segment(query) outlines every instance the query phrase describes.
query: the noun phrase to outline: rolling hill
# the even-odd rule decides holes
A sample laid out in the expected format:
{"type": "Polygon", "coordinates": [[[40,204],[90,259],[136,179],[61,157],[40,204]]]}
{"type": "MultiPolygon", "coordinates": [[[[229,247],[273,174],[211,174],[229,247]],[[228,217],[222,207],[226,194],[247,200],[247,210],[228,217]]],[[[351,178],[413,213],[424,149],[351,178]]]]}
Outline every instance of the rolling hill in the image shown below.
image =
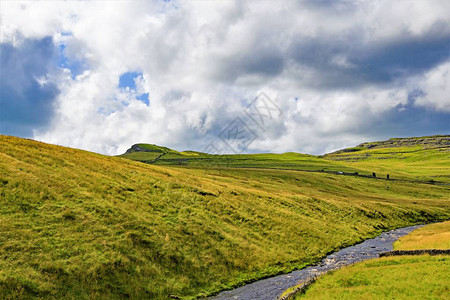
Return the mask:
{"type": "Polygon", "coordinates": [[[435,136],[408,138],[395,138],[380,142],[363,143],[353,148],[345,149],[329,154],[322,156],[326,159],[341,163],[349,167],[356,168],[364,172],[374,172],[382,174],[390,174],[391,178],[395,178],[434,182],[441,182],[450,183],[450,136],[435,136]]]}
{"type": "MultiPolygon", "coordinates": [[[[162,147],[138,146],[149,151],[131,151],[121,157],[114,157],[7,136],[0,137],[0,298],[75,298],[80,299],[101,298],[191,298],[208,295],[251,281],[311,264],[331,251],[357,242],[389,229],[420,223],[450,219],[450,186],[425,184],[420,182],[376,180],[368,177],[349,176],[309,170],[364,170],[360,165],[354,166],[345,161],[292,153],[211,157],[205,153],[179,152],[162,147]],[[147,164],[128,159],[139,155],[153,155],[147,164]],[[214,166],[206,165],[208,159],[218,160],[214,166]]],[[[405,178],[414,179],[415,175],[405,173],[405,178]]]]}
{"type": "Polygon", "coordinates": [[[355,147],[343,149],[329,154],[318,156],[289,152],[282,154],[246,154],[224,155],[213,155],[197,152],[179,152],[153,145],[143,144],[138,145],[161,149],[157,152],[146,152],[142,151],[134,145],[121,157],[143,162],[160,165],[176,165],[186,167],[198,167],[203,168],[208,167],[261,168],[296,170],[337,173],[357,174],[361,176],[376,176],[380,178],[386,178],[388,173],[391,179],[395,179],[436,183],[450,183],[450,136],[446,135],[436,136],[405,138],[395,138],[380,142],[370,142],[361,144],[355,147]]]}

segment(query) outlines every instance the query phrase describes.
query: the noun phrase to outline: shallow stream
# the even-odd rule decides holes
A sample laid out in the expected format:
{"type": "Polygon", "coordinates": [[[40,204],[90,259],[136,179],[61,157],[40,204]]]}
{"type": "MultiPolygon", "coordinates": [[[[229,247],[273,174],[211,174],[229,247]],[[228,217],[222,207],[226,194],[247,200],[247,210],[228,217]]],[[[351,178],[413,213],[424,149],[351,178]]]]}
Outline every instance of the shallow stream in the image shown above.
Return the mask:
{"type": "Polygon", "coordinates": [[[293,286],[297,285],[300,281],[304,281],[317,275],[328,272],[335,269],[361,261],[378,257],[380,253],[393,250],[393,243],[399,238],[406,235],[416,229],[424,225],[416,225],[397,229],[386,232],[374,238],[366,240],[363,242],[340,250],[330,254],[322,260],[319,264],[289,273],[260,280],[229,291],[224,291],[211,298],[215,300],[230,299],[255,300],[263,300],[267,299],[272,300],[277,299],[284,291],[293,286]]]}

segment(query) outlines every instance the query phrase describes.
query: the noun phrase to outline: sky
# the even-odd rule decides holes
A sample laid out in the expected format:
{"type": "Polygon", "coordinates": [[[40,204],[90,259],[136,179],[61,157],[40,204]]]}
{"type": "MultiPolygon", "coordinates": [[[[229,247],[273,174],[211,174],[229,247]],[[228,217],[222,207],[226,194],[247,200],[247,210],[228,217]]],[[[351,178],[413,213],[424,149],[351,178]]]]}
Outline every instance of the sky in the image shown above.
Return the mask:
{"type": "Polygon", "coordinates": [[[157,144],[180,150],[193,150],[214,153],[296,152],[320,154],[365,142],[397,137],[450,134],[450,0],[309,1],[193,1],[0,1],[0,134],[12,135],[112,155],[124,153],[133,143],[157,144]]]}

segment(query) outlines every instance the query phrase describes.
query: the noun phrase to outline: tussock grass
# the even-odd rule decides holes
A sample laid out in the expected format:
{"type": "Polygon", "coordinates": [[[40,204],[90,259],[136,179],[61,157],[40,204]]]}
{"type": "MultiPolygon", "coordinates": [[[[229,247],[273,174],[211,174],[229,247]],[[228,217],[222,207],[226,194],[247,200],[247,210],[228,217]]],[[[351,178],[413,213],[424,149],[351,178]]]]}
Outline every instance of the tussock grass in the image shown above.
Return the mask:
{"type": "Polygon", "coordinates": [[[450,215],[448,194],[450,187],[411,183],[387,182],[363,178],[297,171],[223,168],[187,168],[149,165],[118,157],[113,157],[6,136],[0,136],[0,298],[18,297],[67,298],[146,298],[167,299],[170,295],[188,298],[210,294],[264,277],[302,267],[316,261],[326,253],[376,235],[385,230],[419,223],[448,219],[450,215]]]}

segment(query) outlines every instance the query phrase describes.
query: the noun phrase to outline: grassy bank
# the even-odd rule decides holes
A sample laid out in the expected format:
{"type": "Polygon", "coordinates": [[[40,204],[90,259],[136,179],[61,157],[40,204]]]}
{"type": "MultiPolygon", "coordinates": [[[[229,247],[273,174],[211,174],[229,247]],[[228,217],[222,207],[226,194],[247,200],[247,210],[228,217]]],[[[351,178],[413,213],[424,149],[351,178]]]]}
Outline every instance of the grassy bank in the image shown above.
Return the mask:
{"type": "Polygon", "coordinates": [[[448,219],[450,215],[449,186],[435,186],[426,184],[389,182],[367,178],[297,171],[224,168],[188,168],[149,165],[117,157],[112,157],[6,136],[0,137],[0,298],[14,297],[83,298],[167,298],[171,295],[186,298],[209,294],[267,276],[301,267],[336,249],[378,234],[383,230],[425,222],[448,219]]]}
{"type": "MultiPolygon", "coordinates": [[[[294,299],[448,299],[450,295],[450,289],[448,284],[450,280],[450,256],[435,256],[421,255],[419,256],[396,256],[370,260],[348,267],[344,268],[332,273],[325,275],[307,289],[305,294],[297,295],[294,299]]],[[[395,250],[442,249],[449,249],[450,235],[450,221],[434,224],[420,228],[401,238],[394,245],[395,250]]]]}
{"type": "Polygon", "coordinates": [[[402,237],[398,241],[394,243],[394,250],[407,250],[430,249],[450,249],[450,221],[446,221],[441,223],[431,224],[416,230],[406,236],[402,237]]]}
{"type": "Polygon", "coordinates": [[[450,282],[450,258],[447,256],[401,256],[397,257],[391,257],[366,261],[340,270],[324,276],[315,283],[311,285],[304,295],[299,295],[294,299],[448,299],[450,295],[448,283],[450,282]]]}

